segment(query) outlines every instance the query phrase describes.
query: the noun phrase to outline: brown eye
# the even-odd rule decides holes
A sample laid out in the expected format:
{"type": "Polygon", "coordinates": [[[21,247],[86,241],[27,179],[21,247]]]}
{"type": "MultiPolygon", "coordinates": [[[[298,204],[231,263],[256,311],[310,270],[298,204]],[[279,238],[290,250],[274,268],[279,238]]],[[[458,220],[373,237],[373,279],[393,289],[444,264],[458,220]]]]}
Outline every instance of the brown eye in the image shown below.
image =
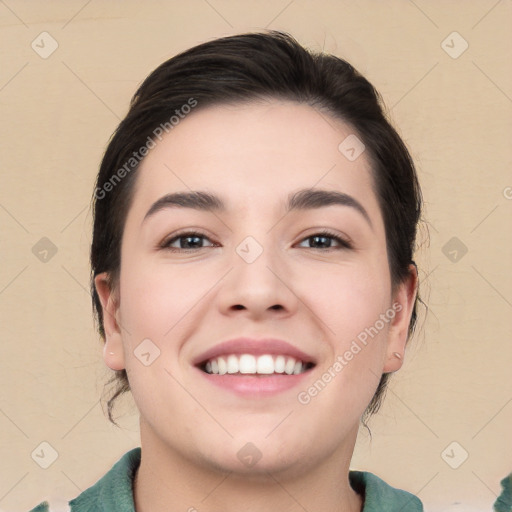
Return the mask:
{"type": "Polygon", "coordinates": [[[317,249],[348,249],[352,248],[351,243],[344,239],[333,233],[327,232],[321,232],[312,235],[305,238],[301,243],[308,242],[310,243],[310,248],[317,249]]]}
{"type": "Polygon", "coordinates": [[[172,251],[187,250],[196,250],[201,249],[207,247],[214,247],[215,245],[210,239],[203,234],[198,232],[186,232],[175,236],[167,240],[162,243],[161,248],[168,249],[172,251]],[[204,239],[205,240],[209,241],[211,245],[204,246],[203,243],[204,239]]]}

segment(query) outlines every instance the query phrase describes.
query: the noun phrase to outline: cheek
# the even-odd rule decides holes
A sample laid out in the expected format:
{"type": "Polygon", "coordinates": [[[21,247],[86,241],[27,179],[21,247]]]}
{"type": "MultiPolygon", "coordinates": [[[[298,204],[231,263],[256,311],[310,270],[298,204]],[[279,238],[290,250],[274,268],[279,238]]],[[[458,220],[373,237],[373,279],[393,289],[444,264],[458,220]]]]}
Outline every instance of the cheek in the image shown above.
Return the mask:
{"type": "Polygon", "coordinates": [[[201,276],[187,269],[185,265],[172,265],[160,262],[155,262],[134,253],[133,257],[127,256],[123,261],[120,279],[121,301],[120,306],[121,320],[125,329],[123,337],[126,369],[133,396],[139,408],[147,417],[151,417],[153,411],[160,409],[162,396],[170,396],[181,397],[183,392],[178,384],[171,376],[175,373],[180,355],[182,329],[201,296],[207,291],[206,285],[201,286],[201,276]],[[154,389],[159,389],[162,393],[155,393],[154,389]],[[145,361],[143,356],[149,353],[145,361]]]}
{"type": "MultiPolygon", "coordinates": [[[[322,397],[316,405],[320,406],[329,403],[331,407],[340,406],[361,415],[373,395],[380,379],[386,350],[386,343],[390,320],[385,316],[390,307],[390,298],[391,290],[389,273],[386,265],[376,261],[374,265],[364,265],[359,268],[343,269],[322,282],[328,293],[321,294],[319,289],[315,294],[316,300],[316,310],[329,329],[332,353],[332,359],[328,362],[321,380],[328,383],[326,392],[322,392],[322,397]]],[[[320,383],[319,389],[324,385],[320,383]]]]}
{"type": "Polygon", "coordinates": [[[390,283],[387,268],[377,261],[374,265],[357,265],[331,268],[329,272],[317,272],[301,284],[307,287],[307,291],[304,295],[308,297],[311,307],[325,326],[327,330],[337,341],[340,348],[366,329],[374,325],[381,315],[389,307],[390,289],[390,283]]]}
{"type": "Polygon", "coordinates": [[[161,263],[152,263],[149,259],[144,263],[138,264],[128,258],[124,267],[121,271],[121,316],[124,320],[127,330],[136,335],[161,340],[187,313],[191,311],[208,289],[208,285],[198,272],[193,271],[185,265],[174,265],[161,263]]]}

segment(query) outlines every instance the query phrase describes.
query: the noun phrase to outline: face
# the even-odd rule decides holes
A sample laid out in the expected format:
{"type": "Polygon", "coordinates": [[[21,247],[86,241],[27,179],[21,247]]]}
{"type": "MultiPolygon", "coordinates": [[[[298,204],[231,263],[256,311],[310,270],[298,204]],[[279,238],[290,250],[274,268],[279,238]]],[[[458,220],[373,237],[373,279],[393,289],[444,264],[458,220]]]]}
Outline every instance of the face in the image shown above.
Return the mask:
{"type": "Polygon", "coordinates": [[[404,283],[392,294],[384,226],[373,184],[369,162],[364,152],[355,160],[347,158],[337,147],[354,131],[349,126],[309,106],[288,102],[270,101],[265,103],[210,107],[190,114],[153,148],[141,165],[123,235],[119,286],[110,292],[103,274],[95,279],[105,312],[105,361],[112,369],[126,369],[134,398],[140,411],[142,443],[204,466],[231,471],[304,471],[337,453],[350,457],[361,415],[373,396],[382,373],[398,369],[400,361],[392,352],[403,354],[414,293],[414,282],[404,283]],[[215,196],[210,201],[179,198],[170,194],[195,192],[215,196]],[[249,459],[262,457],[254,467],[249,459]]]}

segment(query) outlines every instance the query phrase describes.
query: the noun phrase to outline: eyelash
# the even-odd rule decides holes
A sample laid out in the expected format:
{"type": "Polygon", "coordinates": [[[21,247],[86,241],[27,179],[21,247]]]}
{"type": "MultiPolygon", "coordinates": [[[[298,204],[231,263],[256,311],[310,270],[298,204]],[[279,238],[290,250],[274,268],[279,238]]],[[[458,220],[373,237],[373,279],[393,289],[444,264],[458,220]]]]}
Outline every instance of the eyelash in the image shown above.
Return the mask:
{"type": "MultiPolygon", "coordinates": [[[[352,243],[336,234],[326,230],[320,231],[304,238],[299,242],[303,242],[318,237],[330,238],[339,244],[339,247],[317,248],[310,248],[316,250],[321,250],[324,252],[328,252],[335,250],[352,249],[353,247],[352,243]]],[[[170,247],[171,244],[176,241],[183,238],[196,237],[203,239],[210,239],[205,234],[197,231],[191,231],[187,232],[181,233],[169,239],[164,240],[161,244],[159,248],[173,252],[187,252],[196,251],[207,247],[192,248],[188,249],[184,248],[180,248],[170,247]]]]}

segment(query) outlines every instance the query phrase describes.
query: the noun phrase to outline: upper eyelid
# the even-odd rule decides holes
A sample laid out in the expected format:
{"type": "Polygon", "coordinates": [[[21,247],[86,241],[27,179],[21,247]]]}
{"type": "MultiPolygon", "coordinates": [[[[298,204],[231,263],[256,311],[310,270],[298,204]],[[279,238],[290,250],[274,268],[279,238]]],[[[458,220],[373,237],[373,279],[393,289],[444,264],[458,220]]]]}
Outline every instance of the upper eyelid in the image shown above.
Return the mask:
{"type": "Polygon", "coordinates": [[[209,234],[203,233],[199,230],[190,230],[186,231],[180,232],[164,238],[162,242],[159,245],[164,247],[171,243],[181,238],[185,238],[191,236],[196,236],[210,240],[214,244],[216,243],[209,234]]]}
{"type": "MultiPolygon", "coordinates": [[[[318,231],[303,237],[301,239],[298,243],[301,243],[308,239],[316,236],[320,236],[335,239],[343,248],[347,248],[353,249],[353,243],[351,238],[345,235],[341,235],[329,232],[318,231]]],[[[332,248],[327,248],[330,249],[332,248]]]]}

